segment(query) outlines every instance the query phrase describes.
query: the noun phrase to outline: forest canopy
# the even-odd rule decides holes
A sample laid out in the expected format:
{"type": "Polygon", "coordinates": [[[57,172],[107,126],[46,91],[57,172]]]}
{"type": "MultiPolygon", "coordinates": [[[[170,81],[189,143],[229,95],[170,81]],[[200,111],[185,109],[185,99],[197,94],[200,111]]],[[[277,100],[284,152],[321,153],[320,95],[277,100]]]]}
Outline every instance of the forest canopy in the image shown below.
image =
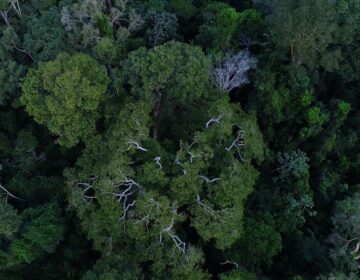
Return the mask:
{"type": "Polygon", "coordinates": [[[18,280],[29,279],[135,280],[139,279],[202,280],[360,280],[360,106],[358,95],[360,88],[360,1],[355,0],[5,0],[0,2],[0,279],[18,280]]]}

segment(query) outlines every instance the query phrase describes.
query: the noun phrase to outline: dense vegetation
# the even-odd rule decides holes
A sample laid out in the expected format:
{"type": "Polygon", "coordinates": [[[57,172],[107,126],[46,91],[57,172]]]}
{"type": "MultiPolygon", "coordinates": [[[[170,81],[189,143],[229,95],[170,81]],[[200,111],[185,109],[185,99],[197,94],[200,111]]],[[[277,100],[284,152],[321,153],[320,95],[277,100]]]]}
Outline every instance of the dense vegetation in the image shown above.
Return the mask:
{"type": "Polygon", "coordinates": [[[57,0],[0,0],[0,279],[73,279],[94,280],[169,279],[190,280],[213,279],[229,280],[282,279],[301,280],[360,279],[360,95],[360,0],[354,0],[57,0]]]}

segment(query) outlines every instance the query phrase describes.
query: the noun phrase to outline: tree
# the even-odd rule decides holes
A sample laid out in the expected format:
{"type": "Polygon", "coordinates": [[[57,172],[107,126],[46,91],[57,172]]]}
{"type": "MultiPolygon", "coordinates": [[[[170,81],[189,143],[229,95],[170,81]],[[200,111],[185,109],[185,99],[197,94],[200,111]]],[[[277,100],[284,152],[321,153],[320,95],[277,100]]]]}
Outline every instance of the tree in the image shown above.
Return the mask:
{"type": "Polygon", "coordinates": [[[163,13],[150,14],[148,19],[150,28],[147,31],[147,35],[148,41],[151,46],[159,45],[167,41],[172,39],[176,36],[177,26],[178,25],[176,15],[165,12],[161,12],[163,13]]]}
{"type": "Polygon", "coordinates": [[[96,122],[100,116],[98,110],[100,103],[106,99],[105,94],[109,81],[105,68],[99,65],[95,60],[84,54],[76,54],[72,56],[66,53],[62,53],[57,56],[55,60],[45,63],[40,63],[37,69],[31,69],[28,73],[22,85],[23,94],[20,101],[25,105],[28,112],[39,123],[47,126],[52,133],[59,136],[59,144],[69,147],[76,145],[81,140],[86,140],[95,130],[96,122]]]}
{"type": "Polygon", "coordinates": [[[297,1],[283,0],[278,0],[273,3],[273,9],[272,13],[268,18],[270,34],[276,49],[276,53],[279,57],[287,59],[297,66],[303,65],[307,66],[309,70],[315,70],[322,66],[327,72],[338,68],[340,56],[339,50],[332,51],[330,47],[336,42],[335,34],[336,24],[336,19],[335,7],[333,2],[325,0],[316,1],[306,0],[297,1]]]}
{"type": "Polygon", "coordinates": [[[344,271],[357,271],[358,267],[357,261],[360,255],[359,249],[360,243],[359,230],[358,226],[360,217],[360,207],[359,209],[360,198],[358,192],[352,197],[350,197],[336,203],[336,206],[332,221],[334,228],[334,233],[329,238],[329,242],[333,245],[333,249],[331,251],[331,256],[335,261],[338,268],[347,270],[344,271]]]}
{"type": "Polygon", "coordinates": [[[52,8],[45,12],[38,18],[34,18],[27,22],[27,32],[24,37],[24,48],[33,56],[36,61],[46,61],[54,59],[58,53],[64,50],[66,46],[66,41],[65,32],[62,27],[60,23],[60,14],[57,8],[52,8]]]}
{"type": "Polygon", "coordinates": [[[19,95],[18,92],[20,80],[25,73],[26,66],[20,64],[13,59],[12,52],[16,51],[18,41],[18,37],[13,28],[12,27],[8,27],[2,32],[2,36],[0,38],[0,61],[2,66],[0,69],[0,104],[4,104],[8,101],[12,101],[19,95]]]}
{"type": "Polygon", "coordinates": [[[28,208],[22,213],[17,215],[13,221],[17,225],[14,229],[17,235],[7,240],[7,244],[6,249],[2,248],[0,251],[0,272],[10,268],[18,267],[27,263],[30,263],[43,256],[54,251],[58,243],[63,237],[64,228],[63,227],[63,220],[60,215],[60,209],[58,205],[54,204],[45,204],[37,208],[28,208]]]}
{"type": "Polygon", "coordinates": [[[20,219],[16,211],[10,204],[6,203],[5,199],[1,195],[0,214],[1,219],[0,234],[0,244],[3,246],[8,241],[13,239],[19,228],[20,224],[20,219]]]}
{"type": "Polygon", "coordinates": [[[208,5],[202,12],[202,17],[203,23],[199,29],[199,33],[196,38],[196,39],[204,48],[212,50],[216,52],[229,49],[232,44],[235,37],[238,26],[239,20],[239,14],[234,8],[227,4],[219,2],[213,2],[208,5]]]}
{"type": "MultiPolygon", "coordinates": [[[[209,276],[200,267],[203,262],[202,243],[214,240],[213,247],[224,250],[241,238],[244,205],[246,198],[251,192],[258,174],[251,162],[261,162],[263,158],[263,141],[254,116],[230,104],[228,96],[220,94],[208,82],[211,76],[209,62],[200,50],[181,43],[170,42],[147,51],[140,49],[130,54],[126,66],[126,77],[129,81],[131,97],[127,98],[118,113],[113,115],[105,133],[86,142],[86,147],[75,168],[66,170],[69,202],[76,211],[85,231],[97,250],[104,255],[121,255],[125,260],[135,264],[150,263],[143,270],[154,278],[169,277],[173,279],[205,279],[209,276]],[[168,110],[178,107],[187,111],[190,122],[198,121],[197,108],[191,105],[204,104],[203,110],[205,114],[200,126],[189,125],[189,130],[178,137],[169,137],[174,130],[163,131],[155,135],[153,130],[158,120],[157,110],[163,97],[161,106],[168,110]],[[192,240],[191,231],[196,231],[198,237],[192,240]],[[131,248],[144,248],[141,252],[131,248]],[[123,252],[134,252],[129,256],[123,252]]],[[[182,122],[181,115],[172,119],[172,127],[182,122]]],[[[169,119],[163,118],[161,123],[168,124],[169,119]]]]}
{"type": "Polygon", "coordinates": [[[174,10],[177,15],[184,18],[184,19],[188,19],[196,14],[197,10],[197,8],[193,5],[192,0],[170,0],[170,3],[174,10]]]}
{"type": "Polygon", "coordinates": [[[221,90],[225,92],[229,92],[235,88],[243,85],[249,82],[247,75],[247,72],[256,65],[256,59],[247,52],[241,52],[235,55],[226,58],[222,64],[214,69],[214,75],[215,81],[217,85],[221,90]]]}
{"type": "Polygon", "coordinates": [[[161,137],[162,132],[168,130],[172,134],[178,135],[180,130],[182,132],[186,131],[186,127],[176,127],[185,124],[189,126],[203,125],[204,118],[201,122],[196,122],[194,106],[196,104],[197,110],[204,110],[199,105],[207,102],[213,98],[218,93],[211,88],[212,83],[210,74],[211,64],[200,48],[177,42],[169,42],[147,51],[142,48],[135,51],[130,54],[124,66],[125,71],[124,75],[131,87],[131,92],[134,97],[138,99],[143,99],[153,105],[154,125],[153,132],[153,136],[157,138],[161,137]],[[174,112],[180,115],[174,116],[174,112]],[[175,119],[181,120],[180,122],[175,119]]]}
{"type": "Polygon", "coordinates": [[[270,266],[274,257],[282,250],[282,239],[280,233],[276,230],[274,221],[272,216],[268,214],[262,219],[255,219],[247,216],[245,219],[245,231],[241,239],[230,249],[226,251],[225,256],[235,262],[244,265],[252,271],[257,270],[263,266],[270,266]]]}

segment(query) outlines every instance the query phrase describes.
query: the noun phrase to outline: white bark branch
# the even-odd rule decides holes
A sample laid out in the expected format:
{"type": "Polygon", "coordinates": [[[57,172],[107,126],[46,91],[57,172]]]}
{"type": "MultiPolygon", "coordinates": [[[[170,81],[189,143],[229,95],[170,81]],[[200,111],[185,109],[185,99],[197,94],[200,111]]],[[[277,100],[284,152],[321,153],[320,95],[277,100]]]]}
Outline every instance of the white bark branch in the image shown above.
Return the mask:
{"type": "Polygon", "coordinates": [[[161,159],[161,157],[155,157],[154,159],[155,163],[159,166],[159,169],[162,169],[162,165],[160,161],[161,159]]]}
{"type": "Polygon", "coordinates": [[[220,181],[220,178],[216,178],[210,179],[208,177],[201,175],[198,176],[203,179],[204,181],[205,179],[206,184],[210,184],[215,182],[220,181]]]}
{"type": "Polygon", "coordinates": [[[119,188],[119,192],[102,192],[102,194],[109,194],[115,196],[122,207],[123,213],[119,219],[119,223],[121,220],[125,220],[128,212],[131,207],[134,207],[136,200],[132,200],[134,201],[128,203],[128,199],[133,199],[133,195],[140,190],[141,186],[138,183],[131,179],[124,177],[124,180],[119,183],[115,184],[113,182],[112,187],[115,188],[119,188]]]}
{"type": "Polygon", "coordinates": [[[226,59],[220,66],[215,68],[213,72],[214,77],[216,83],[219,88],[225,92],[229,92],[233,89],[241,86],[249,82],[248,79],[247,72],[256,65],[256,59],[250,55],[248,51],[244,51],[246,52],[241,52],[226,59]]]}
{"type": "Polygon", "coordinates": [[[129,140],[128,143],[134,147],[134,148],[145,152],[149,151],[147,149],[142,147],[137,141],[129,140]]]}
{"type": "Polygon", "coordinates": [[[235,266],[237,270],[238,268],[239,270],[239,266],[238,263],[227,260],[225,262],[219,263],[222,265],[231,264],[235,266]]]}
{"type": "Polygon", "coordinates": [[[235,140],[233,142],[229,147],[225,148],[227,150],[225,151],[230,151],[233,147],[239,148],[239,146],[244,146],[245,144],[244,135],[244,131],[240,130],[239,132],[238,130],[237,136],[235,140]]]}
{"type": "Polygon", "coordinates": [[[7,198],[10,197],[15,198],[13,199],[24,200],[16,196],[11,193],[4,187],[0,184],[0,189],[2,189],[6,194],[6,201],[7,203],[7,198]]]}
{"type": "Polygon", "coordinates": [[[215,117],[213,117],[206,123],[205,128],[208,129],[211,124],[214,123],[219,123],[222,117],[223,117],[223,113],[222,112],[219,116],[215,117]]]}
{"type": "Polygon", "coordinates": [[[182,254],[184,254],[186,249],[186,243],[181,240],[178,236],[172,233],[172,231],[174,224],[174,218],[172,218],[172,220],[170,224],[164,229],[160,232],[159,241],[161,245],[162,243],[162,237],[163,233],[165,233],[171,238],[175,245],[182,254]]]}
{"type": "Polygon", "coordinates": [[[9,1],[13,8],[20,17],[22,13],[21,11],[21,8],[18,0],[9,0],[9,1]]]}

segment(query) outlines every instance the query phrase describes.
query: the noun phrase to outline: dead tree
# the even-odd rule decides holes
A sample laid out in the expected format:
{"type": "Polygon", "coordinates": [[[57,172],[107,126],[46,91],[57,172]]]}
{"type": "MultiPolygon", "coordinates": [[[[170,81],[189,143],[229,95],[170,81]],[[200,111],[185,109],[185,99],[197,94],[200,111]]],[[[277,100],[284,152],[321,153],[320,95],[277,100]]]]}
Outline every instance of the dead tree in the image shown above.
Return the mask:
{"type": "Polygon", "coordinates": [[[219,66],[214,69],[213,73],[215,80],[216,84],[221,90],[225,92],[229,92],[235,88],[240,87],[245,84],[249,82],[248,77],[248,71],[253,68],[256,64],[256,59],[247,51],[245,51],[229,57],[219,66]]]}

